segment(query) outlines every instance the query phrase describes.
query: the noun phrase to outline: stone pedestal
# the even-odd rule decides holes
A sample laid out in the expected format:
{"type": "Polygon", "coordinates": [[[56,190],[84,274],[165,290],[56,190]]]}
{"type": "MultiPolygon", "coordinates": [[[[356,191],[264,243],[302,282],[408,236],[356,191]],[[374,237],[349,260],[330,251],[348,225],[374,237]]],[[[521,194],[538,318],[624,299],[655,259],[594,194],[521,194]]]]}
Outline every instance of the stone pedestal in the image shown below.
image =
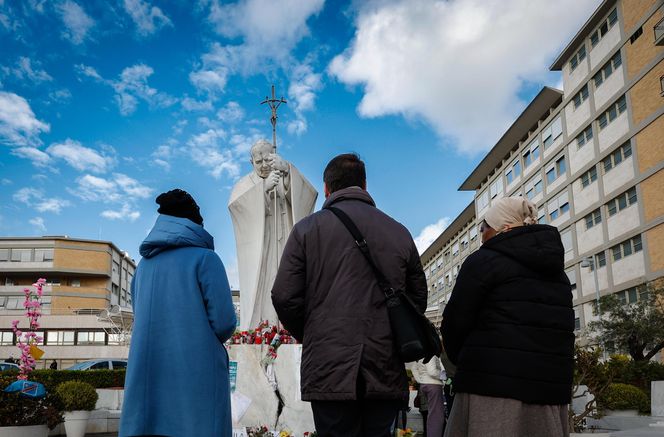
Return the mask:
{"type": "Polygon", "coordinates": [[[237,398],[246,398],[250,403],[243,415],[233,422],[233,428],[265,425],[270,429],[278,431],[287,430],[296,435],[301,435],[305,432],[314,431],[313,417],[309,403],[300,401],[300,375],[301,345],[283,345],[279,347],[277,359],[273,362],[273,368],[276,379],[277,387],[283,403],[283,408],[279,416],[278,412],[279,400],[261,366],[261,361],[266,355],[269,348],[265,345],[232,345],[229,349],[230,361],[237,361],[237,376],[234,403],[237,398]]]}

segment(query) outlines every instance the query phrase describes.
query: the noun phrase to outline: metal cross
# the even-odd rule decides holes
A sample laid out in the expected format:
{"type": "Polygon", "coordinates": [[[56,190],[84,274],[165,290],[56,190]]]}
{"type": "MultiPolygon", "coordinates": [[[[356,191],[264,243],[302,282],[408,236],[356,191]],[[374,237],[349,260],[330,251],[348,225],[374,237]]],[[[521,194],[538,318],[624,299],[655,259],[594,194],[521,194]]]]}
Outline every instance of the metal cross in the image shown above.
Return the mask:
{"type": "Polygon", "coordinates": [[[271,110],[271,116],[270,120],[272,125],[273,141],[273,146],[276,153],[276,146],[277,148],[276,136],[277,110],[282,103],[288,103],[282,96],[280,99],[276,99],[275,92],[275,87],[273,84],[271,87],[271,98],[266,97],[264,101],[260,105],[267,103],[271,110]]]}

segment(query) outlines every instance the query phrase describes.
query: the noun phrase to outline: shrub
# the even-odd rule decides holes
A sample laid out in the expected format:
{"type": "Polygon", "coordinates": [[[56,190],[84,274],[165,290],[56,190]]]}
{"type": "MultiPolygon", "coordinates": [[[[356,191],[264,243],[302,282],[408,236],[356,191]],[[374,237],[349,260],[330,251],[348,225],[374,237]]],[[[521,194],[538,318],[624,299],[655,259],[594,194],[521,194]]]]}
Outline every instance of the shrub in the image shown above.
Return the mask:
{"type": "Polygon", "coordinates": [[[44,398],[38,399],[24,397],[20,396],[16,393],[6,393],[0,390],[0,427],[16,426],[47,425],[49,429],[53,429],[59,423],[63,421],[61,404],[58,398],[51,394],[47,394],[44,398]]]}
{"type": "Polygon", "coordinates": [[[650,408],[649,398],[644,391],[632,385],[619,383],[609,384],[608,389],[601,394],[597,402],[602,409],[621,410],[628,410],[633,409],[645,414],[649,412],[650,408]]]}
{"type": "Polygon", "coordinates": [[[618,382],[633,385],[643,390],[649,395],[651,388],[651,381],[664,380],[664,364],[653,361],[634,361],[623,355],[613,355],[607,364],[611,369],[615,371],[615,375],[614,382],[618,382]]]}
{"type": "Polygon", "coordinates": [[[55,392],[62,404],[64,411],[72,411],[85,410],[89,411],[94,410],[98,397],[94,387],[86,382],[76,381],[68,381],[57,386],[55,392]]]}
{"type": "MultiPolygon", "coordinates": [[[[30,375],[30,380],[44,384],[47,391],[53,391],[61,383],[74,380],[85,382],[96,388],[124,387],[125,374],[125,370],[103,370],[81,371],[54,370],[46,369],[44,370],[35,370],[30,375]]],[[[0,389],[2,389],[12,382],[16,380],[17,372],[15,371],[0,372],[0,389]]]]}

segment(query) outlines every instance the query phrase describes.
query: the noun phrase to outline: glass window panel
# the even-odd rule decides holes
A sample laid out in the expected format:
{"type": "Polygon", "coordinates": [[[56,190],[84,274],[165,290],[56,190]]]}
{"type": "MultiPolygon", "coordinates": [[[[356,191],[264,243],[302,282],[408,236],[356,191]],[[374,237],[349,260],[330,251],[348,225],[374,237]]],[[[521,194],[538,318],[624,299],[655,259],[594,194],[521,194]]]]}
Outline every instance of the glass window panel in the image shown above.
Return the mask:
{"type": "Polygon", "coordinates": [[[640,235],[639,235],[635,237],[634,236],[633,241],[634,251],[637,252],[641,251],[642,249],[642,239],[640,235]]]}
{"type": "Polygon", "coordinates": [[[621,251],[620,245],[618,245],[611,248],[613,256],[614,261],[616,261],[620,260],[622,256],[621,251]]]}
{"type": "Polygon", "coordinates": [[[0,249],[0,261],[9,261],[9,249],[0,249]]]}
{"type": "Polygon", "coordinates": [[[627,242],[622,243],[622,248],[623,256],[628,256],[632,254],[632,243],[631,241],[627,241],[627,242]]]}

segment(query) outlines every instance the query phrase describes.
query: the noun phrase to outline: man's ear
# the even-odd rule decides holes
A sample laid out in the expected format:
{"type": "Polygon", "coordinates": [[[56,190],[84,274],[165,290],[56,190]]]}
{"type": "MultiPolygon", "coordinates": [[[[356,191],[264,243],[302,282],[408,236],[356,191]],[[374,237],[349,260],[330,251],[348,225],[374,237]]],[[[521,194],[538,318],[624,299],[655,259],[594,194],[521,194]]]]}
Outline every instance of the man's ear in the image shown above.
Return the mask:
{"type": "Polygon", "coordinates": [[[361,188],[366,191],[367,189],[367,184],[366,180],[365,180],[361,188]]]}
{"type": "Polygon", "coordinates": [[[330,195],[331,194],[326,183],[324,181],[324,192],[325,198],[328,198],[330,195]]]}

